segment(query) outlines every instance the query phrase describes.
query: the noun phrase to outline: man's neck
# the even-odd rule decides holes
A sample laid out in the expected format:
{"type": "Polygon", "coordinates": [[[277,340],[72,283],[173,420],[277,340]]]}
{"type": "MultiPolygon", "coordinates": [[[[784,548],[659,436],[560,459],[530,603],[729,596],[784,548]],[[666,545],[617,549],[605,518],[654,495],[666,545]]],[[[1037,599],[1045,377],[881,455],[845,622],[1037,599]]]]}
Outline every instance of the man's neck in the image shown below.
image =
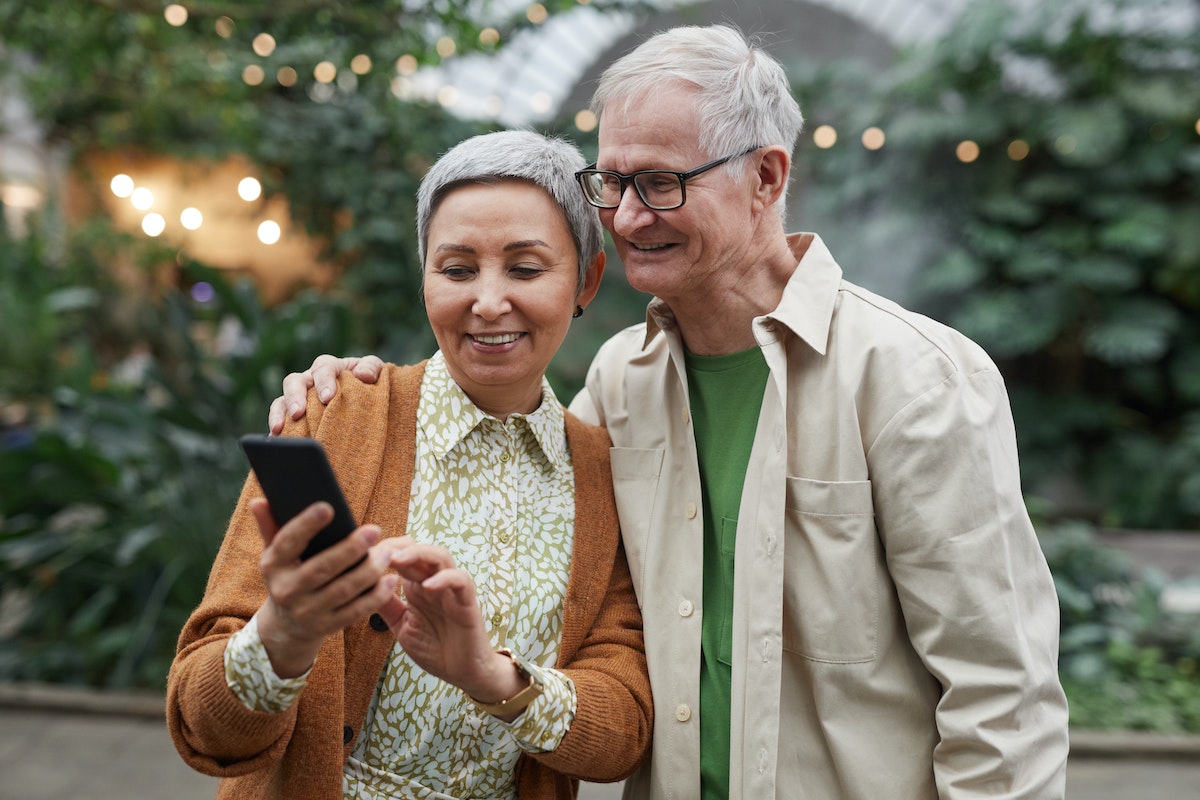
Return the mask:
{"type": "Polygon", "coordinates": [[[785,287],[798,263],[798,256],[788,246],[787,240],[781,237],[778,246],[753,261],[749,266],[728,271],[722,286],[706,287],[705,291],[665,300],[673,312],[680,335],[689,351],[698,355],[721,355],[746,350],[756,345],[752,324],[753,320],[777,308],[785,287]]]}

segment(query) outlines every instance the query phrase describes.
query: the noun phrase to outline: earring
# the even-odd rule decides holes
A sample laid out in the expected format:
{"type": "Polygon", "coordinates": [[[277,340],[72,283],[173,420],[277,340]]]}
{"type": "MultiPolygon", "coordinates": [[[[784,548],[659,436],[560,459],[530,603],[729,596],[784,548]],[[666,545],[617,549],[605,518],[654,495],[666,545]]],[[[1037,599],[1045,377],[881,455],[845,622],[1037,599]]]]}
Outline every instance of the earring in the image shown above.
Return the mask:
{"type": "Polygon", "coordinates": [[[572,317],[577,319],[583,315],[584,310],[582,306],[577,305],[572,317]]]}

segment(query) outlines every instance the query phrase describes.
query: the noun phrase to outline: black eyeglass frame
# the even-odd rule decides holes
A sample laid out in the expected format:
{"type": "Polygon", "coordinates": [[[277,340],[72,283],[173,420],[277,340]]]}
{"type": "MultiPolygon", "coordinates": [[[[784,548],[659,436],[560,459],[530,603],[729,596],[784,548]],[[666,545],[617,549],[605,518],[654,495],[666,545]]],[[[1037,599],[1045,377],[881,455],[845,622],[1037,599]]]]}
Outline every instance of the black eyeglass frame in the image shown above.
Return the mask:
{"type": "Polygon", "coordinates": [[[574,174],[587,202],[597,208],[608,210],[618,208],[628,185],[632,185],[642,203],[652,210],[660,211],[673,210],[682,207],[686,201],[686,182],[702,174],[735,159],[749,154],[764,146],[756,145],[743,151],[714,160],[686,172],[681,172],[663,169],[649,169],[636,171],[627,175],[609,170],[597,170],[595,162],[574,174]],[[679,180],[680,200],[678,204],[665,206],[652,204],[645,196],[641,187],[635,179],[642,174],[672,174],[679,180]],[[618,203],[610,205],[603,204],[593,199],[585,182],[591,175],[606,175],[614,177],[619,181],[620,188],[618,203]]]}

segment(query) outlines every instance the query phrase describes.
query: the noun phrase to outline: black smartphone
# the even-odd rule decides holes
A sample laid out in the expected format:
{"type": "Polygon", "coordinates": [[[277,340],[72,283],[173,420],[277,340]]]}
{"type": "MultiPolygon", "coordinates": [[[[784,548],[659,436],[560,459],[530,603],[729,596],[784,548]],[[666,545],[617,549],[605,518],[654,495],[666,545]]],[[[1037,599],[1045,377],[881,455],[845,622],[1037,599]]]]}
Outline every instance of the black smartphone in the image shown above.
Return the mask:
{"type": "Polygon", "coordinates": [[[241,446],[267,499],[276,524],[282,526],[314,502],[325,501],[333,507],[334,516],[330,524],[315,535],[301,555],[301,559],[306,559],[337,543],[350,534],[357,526],[321,444],[313,439],[297,437],[284,437],[250,434],[239,438],[241,446]]]}

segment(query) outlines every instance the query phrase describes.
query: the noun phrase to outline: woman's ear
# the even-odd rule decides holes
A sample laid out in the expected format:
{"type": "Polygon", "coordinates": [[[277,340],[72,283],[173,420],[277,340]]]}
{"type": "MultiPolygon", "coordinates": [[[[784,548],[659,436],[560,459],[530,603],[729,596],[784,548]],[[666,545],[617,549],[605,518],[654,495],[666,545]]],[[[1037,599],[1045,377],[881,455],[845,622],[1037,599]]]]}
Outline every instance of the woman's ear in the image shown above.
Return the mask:
{"type": "Polygon", "coordinates": [[[600,285],[605,268],[606,256],[605,252],[601,251],[589,266],[585,275],[583,286],[576,298],[578,304],[585,307],[594,299],[600,285]]]}

